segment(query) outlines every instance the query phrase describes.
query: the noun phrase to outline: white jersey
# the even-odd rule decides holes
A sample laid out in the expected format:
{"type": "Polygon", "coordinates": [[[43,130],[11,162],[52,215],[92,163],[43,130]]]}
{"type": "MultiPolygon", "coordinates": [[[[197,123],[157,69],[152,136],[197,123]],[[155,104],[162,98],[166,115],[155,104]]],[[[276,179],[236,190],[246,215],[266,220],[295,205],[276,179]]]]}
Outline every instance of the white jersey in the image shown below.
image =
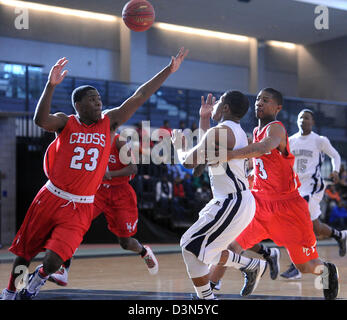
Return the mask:
{"type": "MultiPolygon", "coordinates": [[[[242,191],[249,189],[249,185],[248,180],[246,176],[246,159],[234,159],[222,164],[215,166],[209,166],[209,173],[212,192],[214,198],[223,198],[227,196],[232,193],[239,193],[242,191]]],[[[235,137],[235,141],[234,150],[242,148],[248,145],[247,135],[241,127],[239,123],[227,120],[220,124],[230,128],[233,132],[235,137]]]]}
{"type": "Polygon", "coordinates": [[[340,167],[341,159],[338,153],[332,146],[328,138],[319,135],[313,132],[305,136],[301,135],[299,132],[289,137],[290,151],[295,155],[295,161],[294,168],[298,175],[301,183],[301,186],[299,190],[301,194],[313,195],[313,194],[321,192],[324,188],[323,179],[321,175],[321,168],[324,158],[324,154],[327,154],[332,160],[332,164],[333,170],[339,171],[340,167]]]}

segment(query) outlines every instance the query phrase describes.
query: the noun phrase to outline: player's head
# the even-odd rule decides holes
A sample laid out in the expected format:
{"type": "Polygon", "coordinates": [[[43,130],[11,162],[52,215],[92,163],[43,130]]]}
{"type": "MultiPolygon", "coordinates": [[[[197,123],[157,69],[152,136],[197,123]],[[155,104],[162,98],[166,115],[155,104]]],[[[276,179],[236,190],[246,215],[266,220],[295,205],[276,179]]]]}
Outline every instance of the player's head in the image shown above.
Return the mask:
{"type": "Polygon", "coordinates": [[[100,95],[96,88],[88,85],[84,85],[74,89],[71,96],[73,106],[80,117],[86,118],[92,121],[98,121],[101,117],[102,107],[102,103],[100,95]]]}
{"type": "Polygon", "coordinates": [[[249,108],[249,102],[248,98],[244,94],[239,91],[233,90],[234,91],[229,91],[225,92],[215,104],[213,107],[211,118],[215,121],[220,121],[224,119],[229,119],[231,118],[236,120],[240,120],[247,112],[249,108]]]}
{"type": "Polygon", "coordinates": [[[255,104],[255,109],[256,117],[261,120],[268,119],[275,119],[278,114],[282,108],[283,102],[283,97],[280,91],[270,88],[264,88],[258,93],[255,104]]]}
{"type": "Polygon", "coordinates": [[[314,114],[312,110],[306,108],[306,109],[301,110],[298,115],[297,122],[298,127],[300,131],[301,131],[305,134],[309,134],[311,132],[314,125],[314,114]]]}

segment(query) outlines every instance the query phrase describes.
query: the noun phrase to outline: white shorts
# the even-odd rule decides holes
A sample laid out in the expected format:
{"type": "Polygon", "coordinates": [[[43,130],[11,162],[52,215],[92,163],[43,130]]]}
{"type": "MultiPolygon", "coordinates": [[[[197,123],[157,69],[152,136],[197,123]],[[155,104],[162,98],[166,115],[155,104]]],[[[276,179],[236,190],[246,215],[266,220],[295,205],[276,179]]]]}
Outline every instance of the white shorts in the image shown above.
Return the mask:
{"type": "Polygon", "coordinates": [[[304,192],[299,189],[300,195],[308,202],[309,210],[311,218],[312,221],[317,219],[321,214],[322,213],[321,210],[320,203],[324,195],[324,190],[321,191],[312,195],[308,194],[304,192]]]}
{"type": "Polygon", "coordinates": [[[254,217],[256,207],[254,197],[250,191],[246,190],[238,194],[231,194],[226,198],[214,198],[199,212],[199,218],[183,235],[180,242],[180,246],[186,250],[192,253],[201,261],[209,265],[214,257],[222,251],[226,249],[231,242],[236,239],[239,234],[245,229],[254,217]]]}

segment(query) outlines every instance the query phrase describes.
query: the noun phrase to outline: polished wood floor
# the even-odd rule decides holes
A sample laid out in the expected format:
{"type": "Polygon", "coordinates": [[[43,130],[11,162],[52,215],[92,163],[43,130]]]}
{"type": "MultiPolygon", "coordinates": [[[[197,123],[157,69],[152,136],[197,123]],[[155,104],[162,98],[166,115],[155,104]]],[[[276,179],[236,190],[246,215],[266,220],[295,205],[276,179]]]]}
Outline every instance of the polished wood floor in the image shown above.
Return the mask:
{"type": "MultiPolygon", "coordinates": [[[[69,283],[67,287],[60,287],[53,283],[47,282],[36,299],[59,299],[63,300],[84,299],[104,299],[125,300],[129,299],[156,300],[190,299],[190,293],[194,292],[191,282],[187,275],[184,263],[180,253],[157,254],[159,265],[159,273],[154,276],[150,275],[140,257],[134,255],[128,256],[118,256],[85,258],[74,258],[69,273],[69,283]]],[[[296,299],[319,299],[323,297],[322,290],[317,288],[317,277],[311,274],[303,275],[301,280],[290,281],[279,279],[271,281],[268,270],[253,294],[249,299],[277,300],[296,299]]],[[[343,300],[347,299],[347,257],[339,257],[337,246],[320,246],[318,250],[322,259],[335,263],[339,269],[340,289],[338,298],[343,300]]],[[[217,294],[220,299],[244,299],[239,296],[239,292],[243,284],[243,279],[239,271],[230,268],[223,279],[222,288],[217,294]]],[[[2,288],[6,287],[11,266],[10,262],[2,262],[0,266],[0,284],[2,288]]],[[[286,270],[290,263],[287,252],[281,247],[281,271],[286,270]]],[[[30,273],[40,262],[35,260],[30,267],[30,273]]]]}

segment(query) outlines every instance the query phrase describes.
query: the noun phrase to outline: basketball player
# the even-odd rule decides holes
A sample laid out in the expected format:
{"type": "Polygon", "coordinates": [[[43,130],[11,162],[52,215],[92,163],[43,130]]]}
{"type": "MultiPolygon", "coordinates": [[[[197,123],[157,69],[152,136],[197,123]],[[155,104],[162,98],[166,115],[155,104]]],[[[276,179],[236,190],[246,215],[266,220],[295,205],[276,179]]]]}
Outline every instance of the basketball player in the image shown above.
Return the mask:
{"type": "MultiPolygon", "coordinates": [[[[275,119],[282,108],[283,100],[282,94],[273,88],[267,88],[260,91],[256,99],[255,112],[258,119],[258,126],[253,131],[254,143],[240,149],[227,151],[229,159],[236,159],[253,158],[255,171],[253,190],[253,194],[256,200],[257,208],[254,218],[244,231],[230,244],[229,248],[239,253],[254,246],[265,239],[271,239],[278,245],[286,248],[292,261],[302,273],[310,273],[321,276],[323,281],[323,291],[325,299],[335,299],[338,294],[338,272],[334,264],[320,260],[317,251],[316,242],[307,202],[300,195],[298,189],[300,185],[298,177],[293,168],[294,162],[294,155],[290,153],[288,137],[286,130],[281,122],[275,119]]],[[[211,270],[211,276],[216,282],[216,278],[221,278],[226,269],[217,266],[211,270]]]]}
{"type": "MultiPolygon", "coordinates": [[[[297,123],[299,131],[289,138],[290,149],[295,157],[295,161],[294,168],[298,175],[301,183],[299,190],[302,197],[308,202],[310,214],[316,236],[327,238],[333,237],[338,243],[340,256],[345,256],[346,250],[347,230],[339,231],[320,221],[319,217],[321,214],[320,203],[324,195],[325,186],[321,174],[321,167],[323,160],[323,155],[326,154],[331,158],[332,168],[331,177],[334,183],[338,182],[341,159],[339,154],[333,147],[327,138],[319,135],[312,131],[314,123],[314,115],[312,110],[308,109],[304,109],[298,115],[297,123]]],[[[301,272],[292,263],[288,270],[281,274],[282,277],[288,279],[301,279],[301,272]]]]}
{"type": "Polygon", "coordinates": [[[34,199],[18,232],[9,250],[17,256],[14,262],[7,289],[3,290],[2,299],[31,299],[37,295],[40,289],[44,285],[50,274],[55,273],[63,263],[71,257],[81,242],[92,221],[94,196],[100,184],[105,173],[109,158],[110,150],[110,131],[113,126],[118,127],[129,119],[133,114],[162,84],[171,74],[178,70],[188,51],[182,47],[176,57],[172,57],[170,63],[150,80],[138,88],[135,93],[119,107],[102,112],[102,103],[99,93],[94,87],[84,86],[76,88],[72,94],[72,102],[77,114],[68,116],[63,113],[50,114],[52,97],[56,86],[60,84],[67,74],[67,70],[63,71],[68,61],[65,57],[61,59],[51,68],[47,83],[36,108],[34,118],[36,124],[47,131],[56,132],[56,138],[47,149],[44,164],[44,168],[49,180],[42,188],[34,199]],[[16,280],[19,273],[23,273],[23,266],[28,267],[32,259],[41,251],[45,251],[43,266],[40,266],[30,275],[27,286],[16,294],[16,287],[22,276],[16,280]]]}
{"type": "MultiPolygon", "coordinates": [[[[230,239],[235,239],[250,222],[254,216],[255,208],[255,201],[249,189],[245,171],[245,159],[237,159],[218,165],[209,166],[209,170],[213,199],[200,211],[198,220],[183,234],[180,244],[184,261],[186,265],[188,275],[191,279],[198,299],[215,299],[209,280],[209,264],[238,268],[245,275],[245,283],[240,293],[243,297],[253,292],[266,269],[267,263],[263,260],[248,258],[227,249],[230,239]]],[[[219,145],[237,150],[248,144],[247,137],[240,125],[240,119],[248,112],[249,102],[246,96],[237,91],[227,91],[215,104],[212,95],[208,95],[207,103],[202,96],[202,105],[200,109],[200,129],[206,132],[195,147],[188,151],[183,151],[182,144],[183,137],[181,130],[174,130],[172,140],[180,161],[186,168],[201,168],[206,160],[206,154],[211,151],[209,147],[212,141],[217,145],[213,151],[219,152],[219,145]],[[210,117],[219,123],[216,127],[210,128],[210,117]]]]}
{"type": "MultiPolygon", "coordinates": [[[[138,214],[136,194],[129,182],[134,177],[137,172],[137,165],[133,163],[123,164],[120,152],[126,152],[126,157],[130,156],[131,151],[127,146],[126,142],[121,140],[119,134],[116,134],[112,143],[108,167],[103,180],[95,196],[93,219],[97,218],[102,212],[104,213],[108,224],[108,228],[118,239],[121,247],[125,250],[129,250],[139,254],[143,259],[151,275],[157,274],[158,270],[158,263],[156,258],[149,246],[140,244],[136,239],[131,237],[137,233],[138,214]]],[[[61,286],[66,286],[68,282],[68,273],[72,259],[68,259],[56,273],[50,275],[48,280],[52,281],[61,286]]]]}

